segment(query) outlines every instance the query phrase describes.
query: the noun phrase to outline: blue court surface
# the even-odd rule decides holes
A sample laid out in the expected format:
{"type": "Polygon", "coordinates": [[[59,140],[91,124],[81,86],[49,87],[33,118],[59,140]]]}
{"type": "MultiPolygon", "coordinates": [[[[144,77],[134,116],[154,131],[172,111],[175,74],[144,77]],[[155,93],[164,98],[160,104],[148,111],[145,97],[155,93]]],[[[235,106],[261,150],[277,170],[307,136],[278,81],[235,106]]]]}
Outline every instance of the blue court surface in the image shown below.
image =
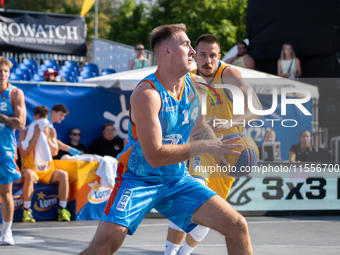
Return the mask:
{"type": "MultiPolygon", "coordinates": [[[[321,255],[340,255],[340,216],[290,216],[288,217],[247,217],[254,253],[258,255],[310,255],[314,254],[321,255]]],[[[17,244],[14,246],[0,246],[0,255],[36,255],[77,254],[87,247],[95,232],[98,221],[73,221],[71,222],[51,222],[21,223],[17,222],[13,224],[13,233],[17,244]]],[[[168,220],[163,218],[145,218],[133,236],[127,236],[123,245],[116,254],[119,255],[135,254],[162,255],[167,231],[168,220]]],[[[217,232],[210,230],[208,235],[192,254],[203,255],[227,254],[224,242],[224,238],[217,232]]]]}

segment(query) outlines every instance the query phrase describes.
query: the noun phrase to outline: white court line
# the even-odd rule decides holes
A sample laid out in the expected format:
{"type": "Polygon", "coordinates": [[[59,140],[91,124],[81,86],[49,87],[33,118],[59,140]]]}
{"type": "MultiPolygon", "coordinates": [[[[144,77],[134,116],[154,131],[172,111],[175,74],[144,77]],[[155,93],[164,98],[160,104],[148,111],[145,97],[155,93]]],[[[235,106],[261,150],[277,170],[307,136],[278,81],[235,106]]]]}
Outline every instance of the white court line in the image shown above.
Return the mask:
{"type": "MultiPolygon", "coordinates": [[[[247,221],[248,224],[281,224],[294,223],[292,224],[301,223],[340,223],[340,221],[328,220],[290,220],[286,221],[247,221]]],[[[40,230],[61,229],[78,229],[93,228],[97,228],[97,226],[72,226],[68,227],[50,227],[30,228],[12,228],[12,230],[17,231],[23,231],[28,230],[26,231],[36,230],[40,230]]],[[[160,224],[140,224],[139,227],[149,227],[156,226],[154,227],[164,226],[168,226],[168,223],[162,223],[160,224]]]]}

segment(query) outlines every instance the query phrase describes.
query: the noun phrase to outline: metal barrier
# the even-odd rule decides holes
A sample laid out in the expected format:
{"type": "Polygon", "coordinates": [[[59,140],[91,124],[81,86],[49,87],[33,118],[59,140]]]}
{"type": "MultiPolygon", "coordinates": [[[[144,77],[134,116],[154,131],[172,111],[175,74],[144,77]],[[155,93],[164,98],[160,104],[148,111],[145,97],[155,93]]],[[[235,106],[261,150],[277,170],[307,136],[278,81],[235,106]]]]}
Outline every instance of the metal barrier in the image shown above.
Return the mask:
{"type": "MultiPolygon", "coordinates": [[[[134,50],[134,46],[132,46],[98,38],[91,38],[92,42],[91,47],[91,56],[92,58],[91,62],[97,64],[100,74],[102,69],[107,68],[114,69],[118,72],[125,71],[128,69],[128,63],[130,59],[131,59],[137,56],[134,50]]],[[[156,65],[156,61],[152,51],[145,50],[145,57],[148,59],[149,65],[156,65]]]]}

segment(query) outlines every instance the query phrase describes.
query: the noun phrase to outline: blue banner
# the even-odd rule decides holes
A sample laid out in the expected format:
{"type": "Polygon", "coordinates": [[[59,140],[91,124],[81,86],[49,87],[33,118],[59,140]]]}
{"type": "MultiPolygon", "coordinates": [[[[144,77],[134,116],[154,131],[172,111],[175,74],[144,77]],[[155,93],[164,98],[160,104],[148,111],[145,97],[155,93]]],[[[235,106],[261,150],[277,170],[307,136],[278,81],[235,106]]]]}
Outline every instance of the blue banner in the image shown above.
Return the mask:
{"type": "Polygon", "coordinates": [[[17,84],[13,81],[12,84],[22,89],[25,95],[25,99],[27,110],[27,117],[26,126],[33,120],[34,108],[39,105],[45,105],[51,110],[52,106],[58,103],[64,103],[70,112],[60,124],[55,123],[54,126],[57,131],[58,139],[66,143],[70,142],[69,134],[69,130],[74,127],[80,128],[82,134],[80,142],[88,148],[92,141],[102,136],[102,125],[106,122],[113,122],[116,132],[116,136],[122,139],[127,138],[128,126],[129,108],[131,91],[123,91],[117,88],[106,89],[101,87],[63,86],[59,85],[54,86],[33,84],[17,84]]]}

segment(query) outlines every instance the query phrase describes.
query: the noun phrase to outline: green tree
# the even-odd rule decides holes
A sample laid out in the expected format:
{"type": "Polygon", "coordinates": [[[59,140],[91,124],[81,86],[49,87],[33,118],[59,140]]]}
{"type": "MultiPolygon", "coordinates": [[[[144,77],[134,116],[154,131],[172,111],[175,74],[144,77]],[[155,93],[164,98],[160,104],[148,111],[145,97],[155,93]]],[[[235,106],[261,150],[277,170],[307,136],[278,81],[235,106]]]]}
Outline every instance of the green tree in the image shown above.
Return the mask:
{"type": "Polygon", "coordinates": [[[187,33],[193,44],[194,45],[197,38],[201,35],[207,33],[215,35],[219,38],[221,45],[221,52],[223,54],[239,41],[246,38],[245,26],[246,18],[246,0],[219,0],[221,1],[203,0],[199,1],[195,0],[158,0],[157,4],[153,7],[148,23],[152,28],[163,24],[180,23],[186,24],[187,28],[187,33]]]}
{"type": "Polygon", "coordinates": [[[149,44],[148,34],[150,30],[147,25],[147,15],[149,8],[146,4],[141,3],[135,4],[133,0],[124,0],[118,10],[118,13],[116,17],[114,17],[110,23],[111,29],[108,39],[114,41],[131,45],[135,45],[139,43],[143,43],[147,49],[149,44]]]}

